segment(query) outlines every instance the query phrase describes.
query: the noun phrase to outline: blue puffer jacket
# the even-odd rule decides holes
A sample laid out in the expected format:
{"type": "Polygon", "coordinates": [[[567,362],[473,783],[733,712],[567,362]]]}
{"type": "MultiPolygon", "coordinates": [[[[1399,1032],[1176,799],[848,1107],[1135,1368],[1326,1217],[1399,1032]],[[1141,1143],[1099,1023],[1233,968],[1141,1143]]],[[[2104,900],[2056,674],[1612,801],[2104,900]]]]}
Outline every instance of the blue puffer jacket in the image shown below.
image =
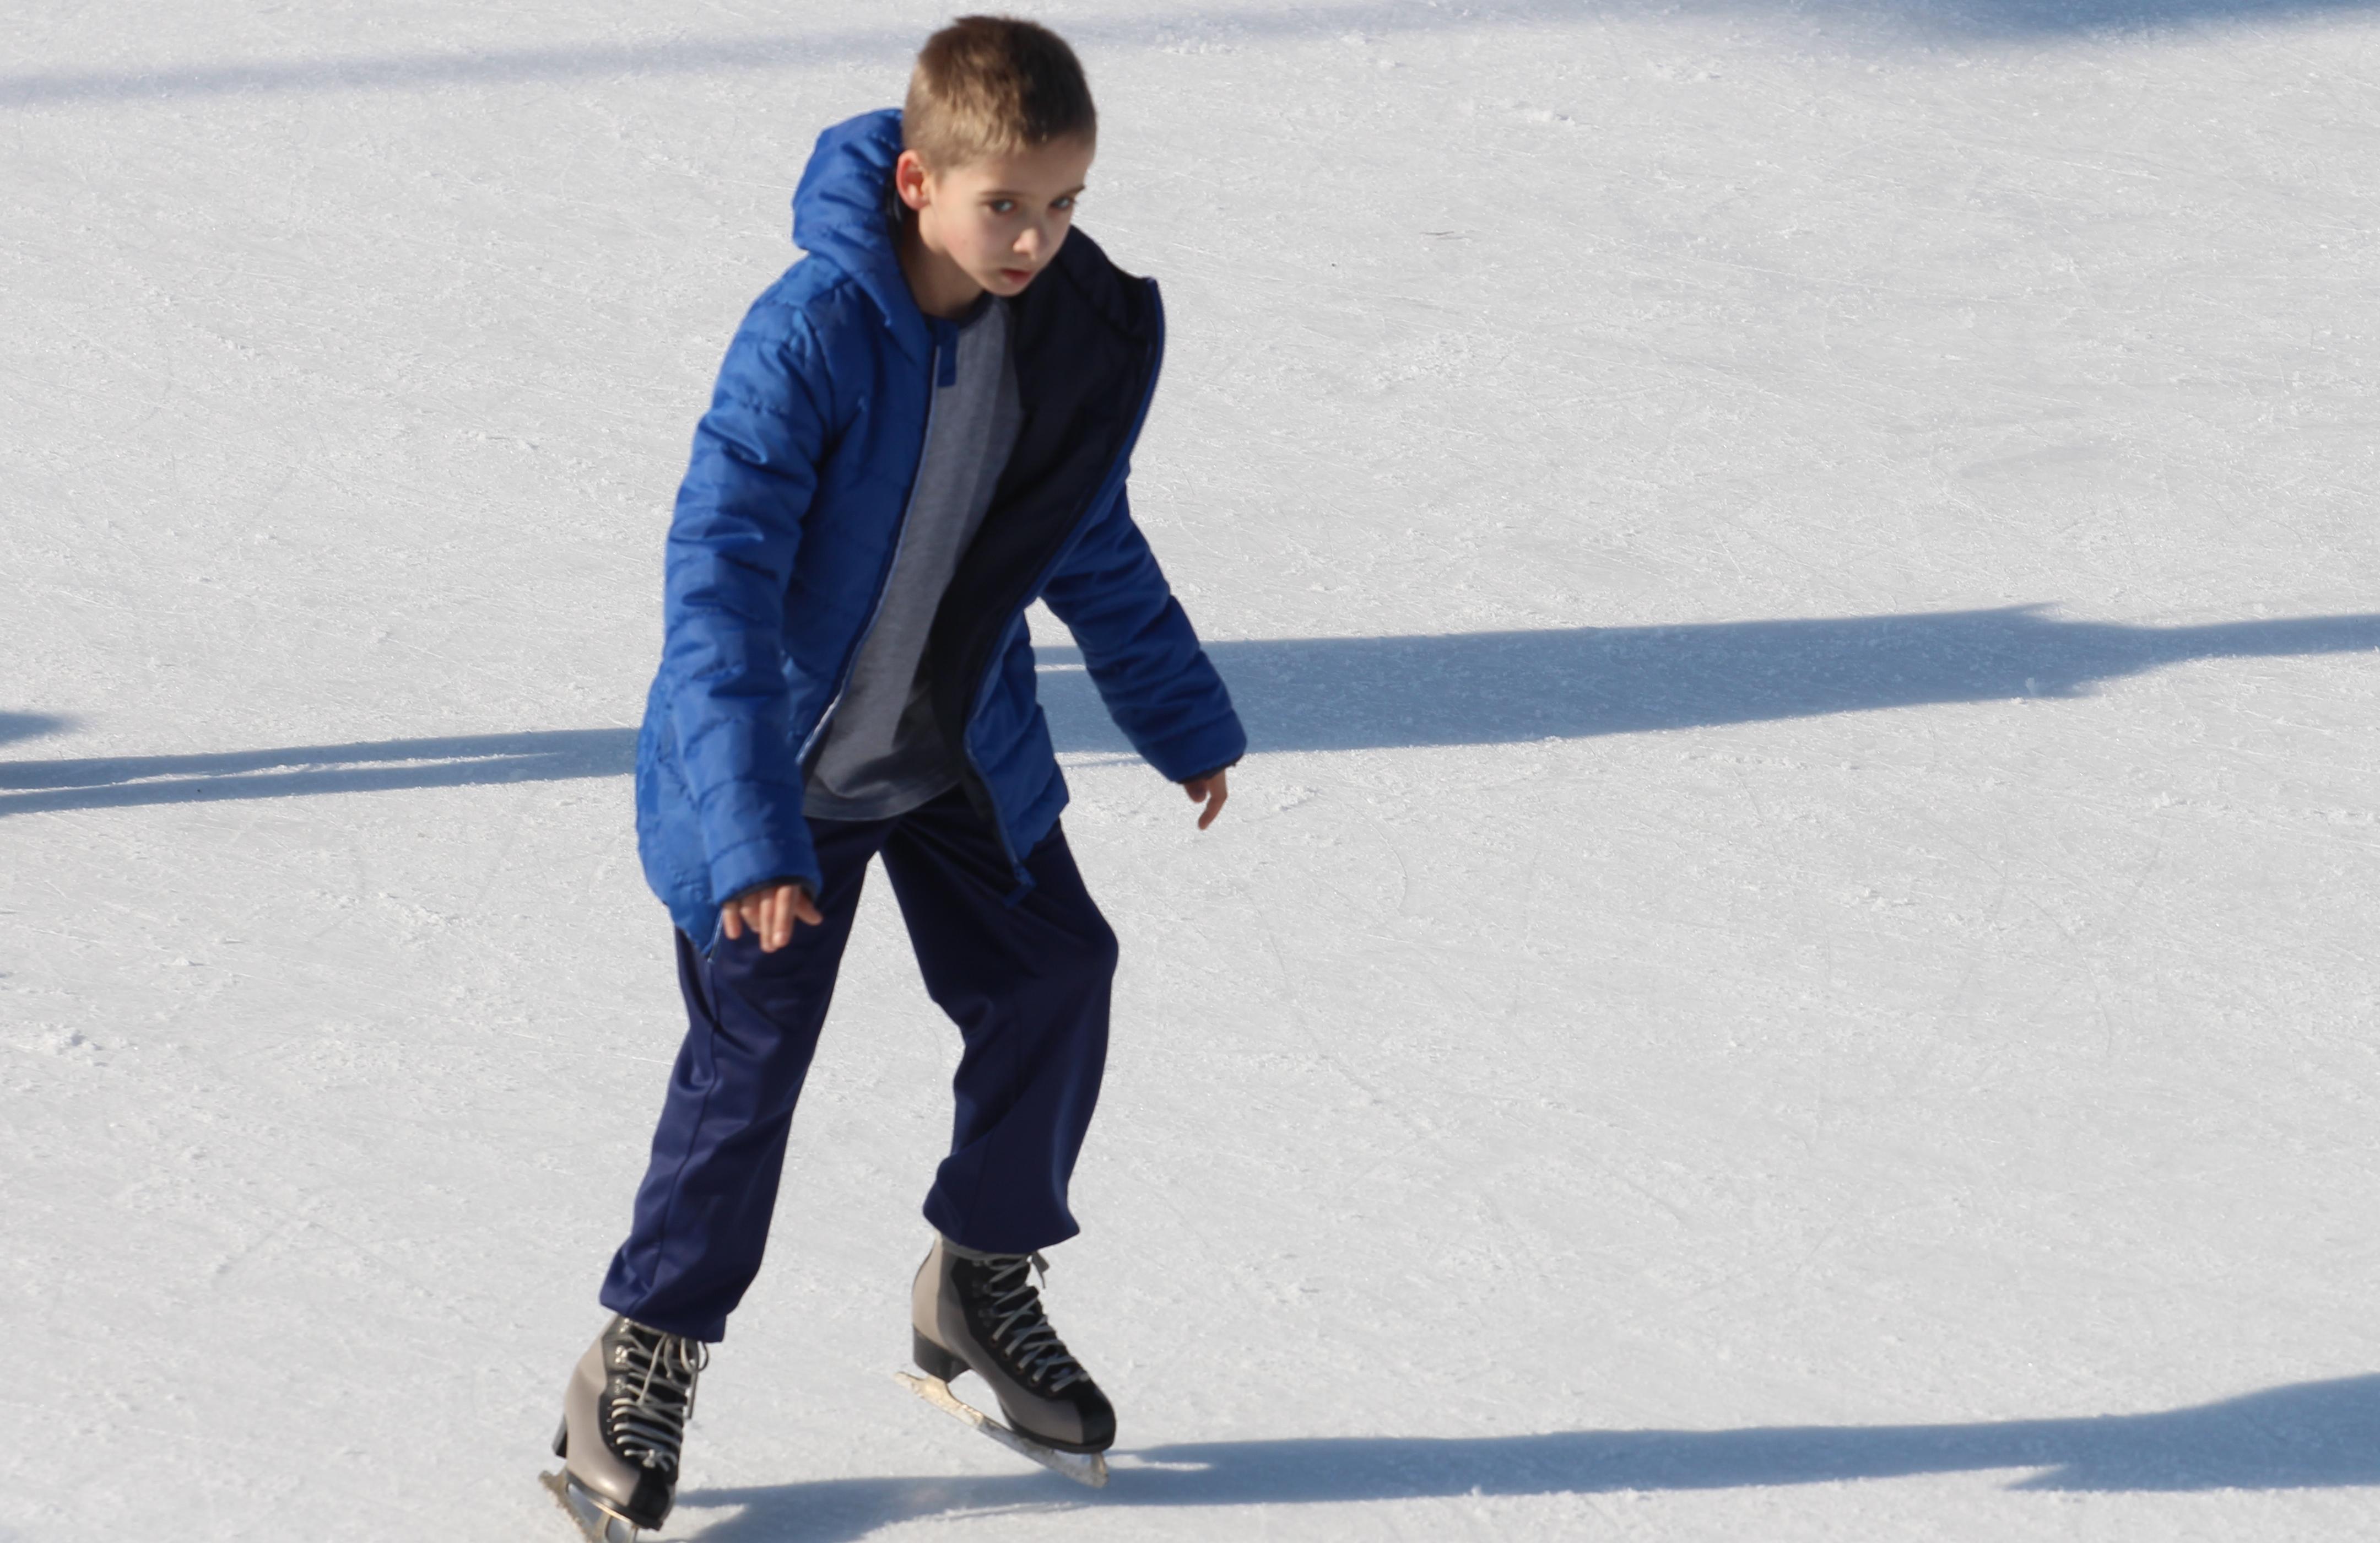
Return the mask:
{"type": "MultiPolygon", "coordinates": [[[[902,147],[898,112],[856,117],[822,134],[794,198],[795,243],[808,253],[754,303],[727,352],[680,492],[666,549],[665,645],[639,739],[637,783],[639,847],[648,879],[683,931],[708,943],[724,899],[764,880],[820,881],[802,806],[805,772],[878,607],[905,516],[936,371],[955,334],[916,308],[892,247],[890,174],[902,147]]],[[[1154,282],[1125,275],[1078,231],[1012,309],[1012,338],[1025,421],[987,516],[935,615],[927,663],[944,743],[961,747],[961,784],[1002,840],[1024,893],[1023,858],[1052,828],[1067,796],[1037,695],[1024,611],[1038,597],[1070,627],[1108,709],[1143,756],[1169,779],[1185,781],[1235,761],[1246,744],[1228,697],[1127,508],[1125,473],[1160,368],[1163,320],[1154,282]]]]}

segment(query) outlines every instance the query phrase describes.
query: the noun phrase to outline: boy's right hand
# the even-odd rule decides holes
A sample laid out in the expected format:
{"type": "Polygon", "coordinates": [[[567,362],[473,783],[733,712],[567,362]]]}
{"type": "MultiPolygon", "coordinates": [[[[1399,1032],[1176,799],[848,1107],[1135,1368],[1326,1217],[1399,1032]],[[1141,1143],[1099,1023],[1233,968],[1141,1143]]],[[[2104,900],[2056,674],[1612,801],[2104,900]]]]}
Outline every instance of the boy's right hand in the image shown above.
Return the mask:
{"type": "Polygon", "coordinates": [[[721,919],[723,932],[729,941],[740,940],[747,928],[753,932],[763,953],[774,953],[789,943],[795,923],[821,926],[823,919],[805,886],[792,882],[762,882],[734,896],[722,907],[721,919]]]}

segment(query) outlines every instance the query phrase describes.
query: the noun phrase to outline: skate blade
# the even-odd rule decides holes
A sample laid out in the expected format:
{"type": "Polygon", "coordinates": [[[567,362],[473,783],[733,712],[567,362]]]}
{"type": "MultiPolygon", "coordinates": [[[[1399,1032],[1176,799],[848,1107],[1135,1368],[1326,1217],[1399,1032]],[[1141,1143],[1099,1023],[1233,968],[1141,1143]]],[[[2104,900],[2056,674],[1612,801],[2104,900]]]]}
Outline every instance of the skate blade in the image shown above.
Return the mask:
{"type": "Polygon", "coordinates": [[[627,1520],[607,1510],[578,1484],[568,1479],[565,1472],[540,1473],[540,1483],[549,1489],[591,1543],[637,1543],[638,1529],[627,1520]]]}
{"type": "Polygon", "coordinates": [[[896,1379],[931,1404],[978,1430],[999,1444],[1069,1479],[1092,1488],[1105,1488],[1110,1473],[1102,1454],[1069,1452],[1051,1448],[1023,1435],[955,1397],[943,1379],[896,1371],[896,1379]]]}

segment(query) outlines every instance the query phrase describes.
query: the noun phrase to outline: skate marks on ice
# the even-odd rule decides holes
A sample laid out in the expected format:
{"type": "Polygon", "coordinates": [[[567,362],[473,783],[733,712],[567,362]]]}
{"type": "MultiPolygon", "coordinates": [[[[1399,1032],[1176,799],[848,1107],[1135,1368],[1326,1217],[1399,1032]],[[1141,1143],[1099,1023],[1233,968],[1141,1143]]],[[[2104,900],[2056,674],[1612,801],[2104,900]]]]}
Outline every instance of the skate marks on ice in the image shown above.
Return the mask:
{"type": "MultiPolygon", "coordinates": [[[[2152,1414],[1954,1425],[1769,1428],[1708,1431],[1596,1430],[1471,1439],[1327,1438],[1181,1444],[1126,1454],[1101,1497],[1078,1505],[1160,1507],[1399,1501],[1424,1498],[1713,1489],[1829,1483],[1998,1470],[2036,1470],[2014,1489],[2099,1492],[2256,1490],[2380,1487],[2380,1374],[2281,1387],[2202,1406],[2152,1414]]],[[[978,1477],[851,1479],[683,1492],[677,1527],[705,1543],[843,1543],[900,1523],[944,1514],[1062,1505],[1071,1490],[1038,1474],[978,1477]],[[705,1525],[700,1513],[730,1508],[734,1513],[705,1525]]]]}
{"type": "MultiPolygon", "coordinates": [[[[842,65],[900,66],[917,44],[915,28],[860,28],[645,41],[158,66],[123,69],[46,70],[0,75],[0,109],[295,91],[423,90],[815,68],[842,65]]],[[[1379,35],[1575,23],[1580,10],[1571,0],[1510,0],[1457,9],[1418,0],[1373,0],[1353,5],[1286,7],[1236,6],[1185,7],[1133,17],[1069,18],[1065,32],[1079,50],[1174,46],[1184,34],[1218,36],[1239,43],[1337,38],[1350,32],[1379,35]]],[[[2368,10],[2376,0],[1913,0],[1888,17],[1847,3],[1826,7],[1887,35],[2026,40],[2157,30],[2225,20],[2277,22],[2368,10]]],[[[1750,13],[1764,8],[1758,0],[1734,0],[1731,8],[1750,13]]],[[[1809,0],[1779,1],[1776,8],[1804,12],[1809,0]]],[[[1645,4],[1647,15],[1667,14],[1659,6],[1645,4]]]]}
{"type": "MultiPolygon", "coordinates": [[[[176,803],[622,776],[632,772],[637,731],[616,728],[451,736],[191,755],[0,762],[0,815],[176,803]]],[[[6,736],[7,720],[0,718],[0,737],[6,736]]]]}
{"type": "MultiPolygon", "coordinates": [[[[1316,751],[1492,744],[1672,730],[1924,706],[2085,696],[2093,685],[2192,661],[2380,651],[2380,614],[2320,616],[2158,628],[2058,619],[2039,604],[1989,610],[1861,617],[1400,637],[1213,642],[1207,645],[1258,751],[1316,751]]],[[[1096,751],[1127,747],[1108,722],[1073,648],[1041,649],[1040,693],[1059,749],[1096,751]]]]}

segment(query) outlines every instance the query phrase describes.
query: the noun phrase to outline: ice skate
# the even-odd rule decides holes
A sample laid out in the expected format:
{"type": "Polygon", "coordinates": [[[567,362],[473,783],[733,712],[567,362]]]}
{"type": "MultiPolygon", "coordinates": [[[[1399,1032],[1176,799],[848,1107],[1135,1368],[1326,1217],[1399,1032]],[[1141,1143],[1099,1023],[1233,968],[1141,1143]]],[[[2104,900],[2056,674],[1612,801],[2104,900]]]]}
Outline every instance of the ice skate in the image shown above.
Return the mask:
{"type": "Polygon", "coordinates": [[[659,1528],[674,1503],[686,1424],[692,1409],[697,1380],[708,1359],[707,1345],[615,1317],[578,1362],[565,1392],[565,1416],[553,1442],[554,1454],[565,1461],[562,1470],[540,1476],[592,1543],[635,1543],[639,1528],[659,1528]]]}
{"type": "Polygon", "coordinates": [[[987,1256],[965,1252],[938,1237],[913,1285],[913,1355],[922,1376],[900,1373],[897,1379],[924,1399],[1020,1454],[1088,1487],[1104,1487],[1109,1473],[1102,1454],[1114,1441],[1113,1408],[1095,1382],[1059,1340],[1041,1306],[1031,1274],[1044,1266],[1038,1255],[987,1256]],[[990,1388],[1006,1424],[969,1405],[950,1391],[950,1382],[972,1370],[990,1388]]]}

